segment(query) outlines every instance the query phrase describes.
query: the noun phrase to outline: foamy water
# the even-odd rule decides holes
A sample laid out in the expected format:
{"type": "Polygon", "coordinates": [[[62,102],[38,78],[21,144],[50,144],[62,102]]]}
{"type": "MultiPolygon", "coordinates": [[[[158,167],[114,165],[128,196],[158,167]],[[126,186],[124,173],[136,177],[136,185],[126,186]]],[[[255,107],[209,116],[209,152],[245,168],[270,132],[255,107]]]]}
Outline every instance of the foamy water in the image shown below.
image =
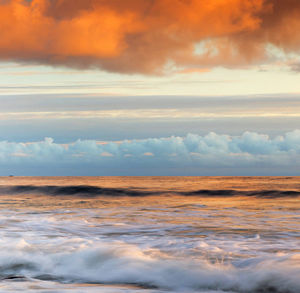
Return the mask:
{"type": "Polygon", "coordinates": [[[159,177],[137,178],[123,177],[105,178],[0,178],[0,292],[105,292],[109,293],[130,292],[246,292],[269,292],[300,293],[300,178],[246,178],[214,178],[210,177],[200,178],[163,178],[159,177]]]}

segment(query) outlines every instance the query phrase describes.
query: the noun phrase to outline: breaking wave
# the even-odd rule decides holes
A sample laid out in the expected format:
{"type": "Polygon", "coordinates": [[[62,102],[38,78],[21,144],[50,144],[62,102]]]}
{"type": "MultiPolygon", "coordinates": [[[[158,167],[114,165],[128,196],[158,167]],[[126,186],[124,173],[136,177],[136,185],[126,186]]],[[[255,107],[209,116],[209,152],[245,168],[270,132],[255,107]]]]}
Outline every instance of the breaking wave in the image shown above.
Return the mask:
{"type": "Polygon", "coordinates": [[[45,247],[32,245],[24,240],[13,243],[8,250],[1,244],[0,263],[0,276],[1,280],[8,279],[23,278],[71,283],[118,284],[133,284],[142,288],[153,288],[178,291],[191,290],[199,292],[206,292],[213,290],[229,292],[258,293],[264,292],[281,293],[300,293],[300,254],[291,254],[283,256],[275,256],[271,258],[256,258],[244,260],[240,260],[234,264],[218,263],[212,263],[203,259],[187,260],[172,258],[163,258],[158,250],[143,250],[136,246],[118,242],[107,243],[83,242],[79,239],[73,239],[55,246],[46,245],[45,247]]]}

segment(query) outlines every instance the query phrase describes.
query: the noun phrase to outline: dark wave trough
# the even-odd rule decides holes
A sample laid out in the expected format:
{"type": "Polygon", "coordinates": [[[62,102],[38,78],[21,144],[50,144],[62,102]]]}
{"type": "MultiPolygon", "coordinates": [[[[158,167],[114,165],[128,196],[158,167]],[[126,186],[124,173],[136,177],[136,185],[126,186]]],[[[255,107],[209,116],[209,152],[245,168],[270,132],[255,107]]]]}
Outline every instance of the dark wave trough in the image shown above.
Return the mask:
{"type": "Polygon", "coordinates": [[[251,191],[231,190],[197,190],[195,191],[191,191],[179,193],[186,196],[194,196],[215,197],[224,197],[245,196],[249,197],[268,198],[292,197],[296,197],[300,196],[300,191],[278,190],[259,190],[251,191]]]}
{"type": "Polygon", "coordinates": [[[135,197],[141,197],[157,195],[167,195],[174,194],[184,196],[215,197],[235,197],[242,196],[262,198],[271,198],[294,197],[300,197],[300,191],[284,190],[256,190],[252,191],[238,190],[221,190],[205,189],[190,191],[150,191],[122,188],[107,188],[87,185],[61,186],[52,186],[18,185],[16,186],[0,186],[0,194],[4,195],[7,194],[43,194],[53,196],[67,196],[90,197],[99,197],[103,196],[114,197],[120,197],[124,196],[135,197]]]}
{"type": "Polygon", "coordinates": [[[83,185],[75,186],[45,186],[23,185],[17,186],[10,186],[12,187],[5,186],[0,187],[0,194],[42,194],[54,196],[75,196],[86,197],[109,196],[129,196],[136,197],[153,195],[155,192],[139,191],[130,189],[114,188],[105,188],[94,186],[83,185]]]}

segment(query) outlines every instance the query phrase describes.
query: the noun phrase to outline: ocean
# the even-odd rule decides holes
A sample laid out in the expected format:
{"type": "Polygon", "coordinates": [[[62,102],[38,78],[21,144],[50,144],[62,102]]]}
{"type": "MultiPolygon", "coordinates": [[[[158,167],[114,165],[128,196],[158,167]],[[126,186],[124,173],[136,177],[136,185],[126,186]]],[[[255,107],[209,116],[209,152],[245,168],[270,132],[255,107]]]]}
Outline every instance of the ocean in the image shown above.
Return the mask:
{"type": "Polygon", "coordinates": [[[300,177],[0,177],[0,292],[55,292],[156,293],[160,292],[251,293],[255,292],[300,293],[300,177]]]}

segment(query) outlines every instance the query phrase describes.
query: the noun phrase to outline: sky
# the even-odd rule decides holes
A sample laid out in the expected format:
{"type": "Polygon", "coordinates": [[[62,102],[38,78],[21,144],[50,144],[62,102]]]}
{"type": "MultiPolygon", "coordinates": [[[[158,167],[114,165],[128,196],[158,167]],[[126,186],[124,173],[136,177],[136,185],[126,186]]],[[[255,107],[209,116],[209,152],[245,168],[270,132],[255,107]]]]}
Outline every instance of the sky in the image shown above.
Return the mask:
{"type": "Polygon", "coordinates": [[[197,176],[232,175],[300,175],[300,1],[295,0],[101,0],[0,0],[0,175],[52,176],[59,175],[101,176],[108,175],[193,175],[197,176]]]}

